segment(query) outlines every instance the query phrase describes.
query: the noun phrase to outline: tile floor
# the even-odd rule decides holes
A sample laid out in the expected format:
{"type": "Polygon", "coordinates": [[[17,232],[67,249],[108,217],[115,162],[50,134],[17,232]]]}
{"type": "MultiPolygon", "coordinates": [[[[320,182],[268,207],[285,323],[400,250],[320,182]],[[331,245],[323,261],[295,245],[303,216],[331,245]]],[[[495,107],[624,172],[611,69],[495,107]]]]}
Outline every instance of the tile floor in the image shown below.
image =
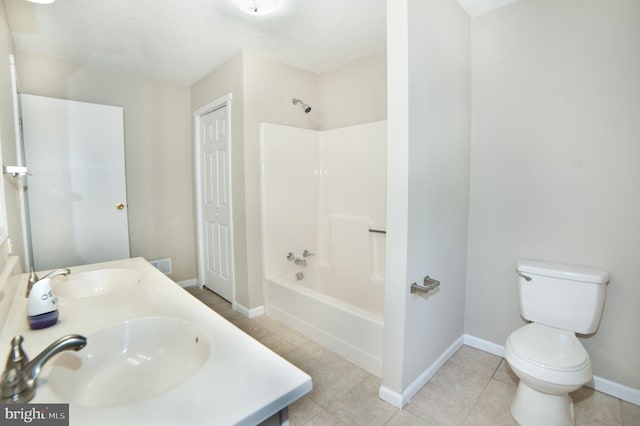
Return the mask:
{"type": "MultiPolygon", "coordinates": [[[[517,379],[502,358],[467,346],[462,347],[413,398],[401,411],[378,398],[380,379],[284,325],[265,316],[249,320],[231,309],[231,305],[211,291],[190,287],[188,291],[235,325],[312,376],[314,389],[290,407],[289,415],[291,426],[352,425],[386,425],[393,426],[444,425],[518,425],[510,415],[509,407],[516,388],[517,379]]],[[[575,403],[577,425],[640,426],[640,407],[584,387],[571,395],[575,403]]]]}

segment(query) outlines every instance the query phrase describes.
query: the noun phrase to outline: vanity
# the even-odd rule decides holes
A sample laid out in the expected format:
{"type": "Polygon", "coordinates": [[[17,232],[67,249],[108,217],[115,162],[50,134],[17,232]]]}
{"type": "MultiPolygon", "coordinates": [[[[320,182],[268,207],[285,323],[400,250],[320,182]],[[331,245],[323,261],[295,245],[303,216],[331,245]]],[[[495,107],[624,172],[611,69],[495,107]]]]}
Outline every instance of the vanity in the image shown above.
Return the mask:
{"type": "Polygon", "coordinates": [[[141,257],[106,263],[73,267],[70,275],[53,279],[53,290],[58,297],[59,317],[57,324],[41,330],[31,330],[27,324],[26,301],[27,273],[8,277],[3,289],[15,288],[15,294],[0,302],[0,312],[4,306],[6,318],[0,333],[0,362],[5,362],[13,336],[24,335],[23,349],[32,359],[54,341],[67,334],[77,334],[87,337],[86,348],[61,352],[45,364],[40,373],[33,403],[69,403],[70,425],[225,425],[288,424],[287,407],[312,390],[311,377],[247,335],[181,288],[141,257]]]}

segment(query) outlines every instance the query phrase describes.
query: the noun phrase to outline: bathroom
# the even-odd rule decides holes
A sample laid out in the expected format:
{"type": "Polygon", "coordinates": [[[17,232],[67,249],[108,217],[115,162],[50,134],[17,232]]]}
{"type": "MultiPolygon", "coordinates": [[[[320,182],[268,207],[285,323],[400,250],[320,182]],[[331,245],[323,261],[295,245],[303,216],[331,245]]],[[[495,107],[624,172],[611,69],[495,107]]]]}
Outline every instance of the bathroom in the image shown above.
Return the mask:
{"type": "MultiPolygon", "coordinates": [[[[128,150],[132,253],[153,259],[172,257],[176,282],[196,279],[193,202],[192,186],[191,165],[191,111],[232,91],[236,116],[246,118],[232,122],[234,135],[245,138],[233,165],[236,212],[246,218],[235,230],[236,303],[250,312],[263,306],[257,122],[279,123],[295,127],[325,129],[387,119],[389,139],[385,329],[383,385],[400,399],[407,399],[441,357],[457,341],[498,354],[508,334],[522,324],[517,308],[514,267],[520,256],[601,267],[612,275],[600,331],[582,341],[591,356],[595,374],[613,395],[638,404],[640,337],[636,330],[640,292],[635,270],[640,229],[634,213],[640,205],[637,168],[639,127],[638,112],[638,7],[636,1],[521,1],[471,19],[415,1],[387,4],[388,50],[355,63],[343,73],[366,71],[374,81],[353,96],[338,99],[339,72],[316,76],[245,50],[191,87],[117,73],[28,52],[15,52],[23,89],[40,95],[122,105],[133,114],[126,120],[138,123],[126,137],[140,142],[128,150]],[[428,274],[442,281],[440,292],[425,300],[408,294],[407,286],[428,274]],[[291,105],[292,95],[305,100],[321,115],[306,115],[291,105]],[[447,44],[449,55],[438,50],[437,39],[447,44]],[[42,78],[42,70],[57,71],[51,79],[42,78]],[[459,144],[436,144],[444,137],[459,144]],[[456,102],[446,90],[458,93],[456,102]],[[434,13],[442,19],[429,21],[434,13]]],[[[19,223],[10,181],[4,178],[9,232],[16,253],[20,253],[19,223]]],[[[4,159],[11,157],[13,136],[2,134],[4,159]]],[[[12,50],[4,28],[2,55],[12,50]]],[[[3,114],[2,132],[11,127],[11,120],[3,114]]],[[[441,3],[457,9],[454,1],[441,3]]]]}

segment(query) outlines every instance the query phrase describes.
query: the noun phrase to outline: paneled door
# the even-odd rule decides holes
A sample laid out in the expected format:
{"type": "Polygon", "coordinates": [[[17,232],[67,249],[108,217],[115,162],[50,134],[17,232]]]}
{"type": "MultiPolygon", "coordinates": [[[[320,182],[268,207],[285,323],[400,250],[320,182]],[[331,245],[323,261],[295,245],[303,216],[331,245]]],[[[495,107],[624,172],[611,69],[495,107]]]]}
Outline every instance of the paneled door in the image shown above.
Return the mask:
{"type": "Polygon", "coordinates": [[[230,171],[230,136],[228,107],[226,105],[197,117],[199,125],[197,134],[199,170],[198,182],[199,198],[199,239],[200,283],[233,303],[233,274],[230,171]]]}
{"type": "Polygon", "coordinates": [[[23,94],[20,96],[26,164],[31,174],[27,179],[27,188],[33,265],[37,271],[128,258],[130,254],[125,176],[123,108],[23,94]]]}

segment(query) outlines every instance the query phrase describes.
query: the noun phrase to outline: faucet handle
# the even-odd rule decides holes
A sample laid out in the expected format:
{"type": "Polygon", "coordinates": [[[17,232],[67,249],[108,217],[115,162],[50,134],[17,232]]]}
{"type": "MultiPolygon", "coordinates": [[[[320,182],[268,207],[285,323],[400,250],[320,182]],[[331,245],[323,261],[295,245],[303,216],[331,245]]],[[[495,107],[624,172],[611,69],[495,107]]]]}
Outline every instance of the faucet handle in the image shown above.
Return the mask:
{"type": "Polygon", "coordinates": [[[7,359],[6,366],[6,371],[14,368],[18,370],[22,370],[28,363],[29,361],[28,357],[24,351],[22,345],[24,339],[22,335],[18,335],[13,338],[11,342],[11,349],[7,359]]]}
{"type": "Polygon", "coordinates": [[[11,341],[11,350],[7,359],[6,368],[0,378],[0,401],[3,403],[21,403],[26,402],[33,398],[34,393],[32,390],[33,386],[23,372],[28,364],[28,358],[22,348],[23,336],[17,335],[11,341]]]}
{"type": "Polygon", "coordinates": [[[307,249],[304,249],[303,253],[302,254],[303,257],[305,258],[311,256],[312,256],[315,254],[311,252],[307,249]]]}

